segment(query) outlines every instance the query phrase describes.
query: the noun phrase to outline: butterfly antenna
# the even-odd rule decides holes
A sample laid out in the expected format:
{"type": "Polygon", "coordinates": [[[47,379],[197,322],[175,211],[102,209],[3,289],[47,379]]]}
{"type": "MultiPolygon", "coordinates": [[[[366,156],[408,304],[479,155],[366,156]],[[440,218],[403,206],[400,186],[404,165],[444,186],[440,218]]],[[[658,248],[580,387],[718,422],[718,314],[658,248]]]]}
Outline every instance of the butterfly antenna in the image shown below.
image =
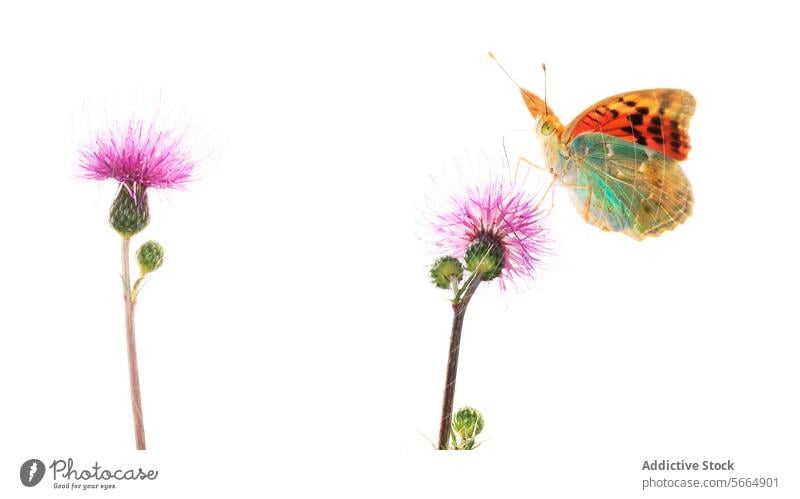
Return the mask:
{"type": "Polygon", "coordinates": [[[521,89],[523,89],[522,88],[501,64],[491,51],[490,52],[489,50],[488,55],[498,66],[512,82],[514,85],[521,89]]]}
{"type": "Polygon", "coordinates": [[[545,113],[545,117],[549,116],[548,115],[547,96],[547,84],[546,67],[545,63],[542,63],[542,67],[544,75],[544,95],[545,113]]]}

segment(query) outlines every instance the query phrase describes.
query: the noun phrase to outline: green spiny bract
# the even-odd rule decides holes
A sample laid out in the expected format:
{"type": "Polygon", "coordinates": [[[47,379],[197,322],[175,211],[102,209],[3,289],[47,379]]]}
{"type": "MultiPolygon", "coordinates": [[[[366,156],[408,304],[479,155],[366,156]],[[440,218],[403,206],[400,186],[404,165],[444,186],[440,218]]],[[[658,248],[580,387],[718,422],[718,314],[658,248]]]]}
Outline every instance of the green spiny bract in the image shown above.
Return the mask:
{"type": "Polygon", "coordinates": [[[501,244],[492,237],[485,235],[476,238],[466,252],[464,258],[467,270],[480,273],[483,281],[489,281],[499,276],[504,268],[505,262],[504,250],[501,244]]]}
{"type": "Polygon", "coordinates": [[[457,285],[462,280],[464,268],[460,261],[453,257],[449,256],[445,256],[437,259],[431,267],[430,274],[432,281],[436,286],[443,289],[450,289],[454,280],[457,285]]]}
{"type": "Polygon", "coordinates": [[[129,238],[144,229],[149,224],[150,216],[147,195],[143,186],[137,184],[129,185],[121,185],[117,196],[112,204],[109,217],[109,221],[112,227],[123,237],[129,238]]]}
{"type": "Polygon", "coordinates": [[[162,246],[157,242],[153,240],[143,243],[137,251],[136,256],[142,275],[152,272],[159,268],[162,264],[164,259],[164,251],[162,246]]]}

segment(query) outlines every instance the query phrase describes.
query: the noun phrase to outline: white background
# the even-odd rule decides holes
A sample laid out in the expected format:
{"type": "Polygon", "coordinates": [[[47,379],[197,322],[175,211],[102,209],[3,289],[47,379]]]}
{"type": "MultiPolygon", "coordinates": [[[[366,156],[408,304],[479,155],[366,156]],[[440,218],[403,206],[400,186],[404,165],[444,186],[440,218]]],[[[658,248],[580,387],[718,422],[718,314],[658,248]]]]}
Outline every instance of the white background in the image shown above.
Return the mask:
{"type": "MultiPolygon", "coordinates": [[[[0,394],[0,490],[2,497],[58,497],[49,474],[35,490],[22,487],[16,475],[23,460],[76,457],[79,466],[154,467],[161,473],[156,483],[122,484],[114,498],[145,494],[232,497],[392,497],[456,495],[460,497],[798,497],[799,437],[797,303],[797,94],[795,18],[769,2],[711,7],[699,2],[528,2],[475,5],[307,3],[287,6],[76,3],[32,4],[3,7],[0,13],[0,223],[0,394]],[[515,88],[485,54],[490,48],[520,83],[540,93],[542,60],[548,63],[548,101],[566,124],[587,105],[616,92],[657,86],[687,88],[699,101],[691,129],[693,149],[684,167],[695,189],[695,214],[678,230],[641,243],[585,225],[560,191],[550,224],[556,252],[534,282],[503,294],[494,284],[479,289],[466,318],[455,406],[476,405],[487,416],[483,447],[472,453],[434,453],[429,440],[435,440],[450,322],[447,294],[429,285],[425,269],[434,257],[424,239],[424,219],[446,179],[504,172],[502,136],[532,123],[515,88]],[[133,115],[189,128],[187,139],[201,160],[200,179],[186,191],[152,196],[152,222],[133,244],[153,238],[165,244],[167,260],[142,293],[136,320],[148,452],[133,451],[119,273],[118,238],[105,222],[115,186],[77,179],[77,150],[96,127],[133,115]],[[734,460],[738,477],[779,477],[778,490],[641,490],[643,460],[734,460]]],[[[508,139],[536,158],[534,137],[515,131],[508,139]]],[[[533,189],[548,180],[532,173],[528,183],[533,189]]],[[[687,477],[676,472],[651,474],[658,479],[687,477]]],[[[697,479],[727,477],[726,473],[698,473],[697,479]]]]}

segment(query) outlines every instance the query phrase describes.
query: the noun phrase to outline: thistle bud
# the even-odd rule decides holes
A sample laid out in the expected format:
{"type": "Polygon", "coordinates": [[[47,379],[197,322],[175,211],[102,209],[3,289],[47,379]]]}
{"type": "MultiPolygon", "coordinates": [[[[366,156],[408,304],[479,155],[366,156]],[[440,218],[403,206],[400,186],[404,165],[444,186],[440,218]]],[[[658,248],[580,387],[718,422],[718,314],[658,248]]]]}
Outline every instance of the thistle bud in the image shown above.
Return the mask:
{"type": "Polygon", "coordinates": [[[110,210],[109,221],[111,225],[121,236],[129,238],[142,230],[148,225],[150,217],[147,196],[145,189],[142,185],[136,184],[130,185],[122,184],[110,210]]]}
{"type": "Polygon", "coordinates": [[[453,280],[457,284],[463,279],[463,266],[460,261],[455,258],[449,256],[445,256],[437,259],[431,267],[430,274],[432,281],[437,287],[444,289],[449,289],[452,285],[453,280]]]}
{"type": "Polygon", "coordinates": [[[164,258],[164,251],[162,246],[157,242],[152,240],[143,243],[137,251],[136,256],[142,275],[144,275],[154,271],[162,265],[164,258]]]}
{"type": "Polygon", "coordinates": [[[459,435],[463,441],[472,440],[476,436],[482,432],[484,425],[484,419],[482,414],[477,409],[469,407],[463,407],[454,415],[452,426],[453,432],[459,435]]]}
{"type": "Polygon", "coordinates": [[[501,273],[505,264],[505,257],[502,245],[493,238],[488,236],[479,236],[473,242],[466,252],[464,258],[467,270],[471,272],[480,272],[484,281],[488,281],[498,277],[501,273]]]}

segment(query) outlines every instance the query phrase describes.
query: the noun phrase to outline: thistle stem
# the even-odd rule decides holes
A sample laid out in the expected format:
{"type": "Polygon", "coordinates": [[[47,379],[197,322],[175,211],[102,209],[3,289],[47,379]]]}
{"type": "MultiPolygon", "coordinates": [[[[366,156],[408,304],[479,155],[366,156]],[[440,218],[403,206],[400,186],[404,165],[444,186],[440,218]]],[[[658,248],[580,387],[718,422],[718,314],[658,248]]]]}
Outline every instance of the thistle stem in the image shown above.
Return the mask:
{"type": "Polygon", "coordinates": [[[134,319],[135,303],[132,296],[130,278],[129,258],[130,238],[122,237],[122,265],[123,295],[125,307],[126,332],[128,363],[132,407],[136,446],[137,450],[146,450],[141,398],[136,348],[134,319]]]}
{"type": "Polygon", "coordinates": [[[438,450],[447,450],[450,437],[458,362],[462,330],[465,312],[471,298],[482,280],[480,273],[476,272],[470,278],[464,288],[461,297],[452,303],[453,315],[449,353],[446,374],[438,443],[438,450]]]}
{"type": "Polygon", "coordinates": [[[144,282],[145,275],[140,275],[136,280],[133,285],[131,293],[131,303],[135,306],[137,301],[139,292],[144,282]]]}

